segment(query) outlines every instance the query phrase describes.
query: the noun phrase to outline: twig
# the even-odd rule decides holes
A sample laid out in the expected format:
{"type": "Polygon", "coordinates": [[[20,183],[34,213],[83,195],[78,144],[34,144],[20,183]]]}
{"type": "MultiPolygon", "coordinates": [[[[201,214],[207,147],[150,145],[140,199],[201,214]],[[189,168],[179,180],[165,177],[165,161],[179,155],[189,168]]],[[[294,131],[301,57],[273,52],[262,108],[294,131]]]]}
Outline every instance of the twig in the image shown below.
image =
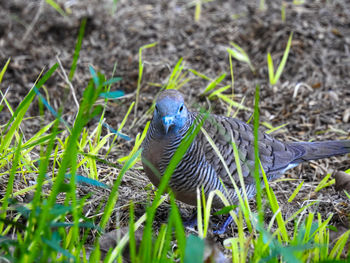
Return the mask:
{"type": "Polygon", "coordinates": [[[26,31],[21,40],[21,42],[24,42],[27,38],[30,33],[36,24],[39,18],[41,13],[42,13],[44,4],[46,2],[43,0],[41,0],[39,6],[39,7],[36,13],[34,18],[30,24],[29,25],[26,31]]]}

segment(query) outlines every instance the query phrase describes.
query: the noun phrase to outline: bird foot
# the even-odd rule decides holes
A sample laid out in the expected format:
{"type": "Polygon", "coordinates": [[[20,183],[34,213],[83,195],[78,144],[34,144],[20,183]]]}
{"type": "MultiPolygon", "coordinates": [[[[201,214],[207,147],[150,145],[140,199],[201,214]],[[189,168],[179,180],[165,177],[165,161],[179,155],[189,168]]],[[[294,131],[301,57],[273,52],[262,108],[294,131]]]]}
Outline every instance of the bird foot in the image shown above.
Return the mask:
{"type": "Polygon", "coordinates": [[[213,233],[216,234],[220,235],[226,233],[227,229],[227,228],[233,221],[232,217],[230,215],[226,220],[222,226],[215,230],[213,230],[213,233]]]}
{"type": "Polygon", "coordinates": [[[183,220],[183,225],[187,228],[194,228],[196,227],[198,222],[197,221],[197,213],[194,213],[190,218],[183,220]]]}
{"type": "MultiPolygon", "coordinates": [[[[216,234],[220,235],[226,233],[228,226],[230,226],[233,221],[232,217],[230,215],[226,220],[221,226],[217,225],[214,227],[217,229],[213,230],[213,233],[216,234]]],[[[183,224],[186,228],[190,228],[194,229],[197,225],[198,224],[197,217],[197,213],[194,213],[190,218],[183,220],[183,224]]]]}

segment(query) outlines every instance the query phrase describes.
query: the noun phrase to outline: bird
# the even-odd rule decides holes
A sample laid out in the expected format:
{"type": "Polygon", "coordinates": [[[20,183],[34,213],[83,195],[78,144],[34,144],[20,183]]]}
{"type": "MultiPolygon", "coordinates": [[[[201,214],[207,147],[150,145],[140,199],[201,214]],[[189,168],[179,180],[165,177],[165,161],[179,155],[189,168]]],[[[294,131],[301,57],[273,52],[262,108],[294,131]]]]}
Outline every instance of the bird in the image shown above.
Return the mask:
{"type": "MultiPolygon", "coordinates": [[[[256,186],[254,175],[255,154],[254,149],[254,127],[238,119],[214,114],[209,114],[203,123],[202,128],[193,140],[172,174],[168,184],[177,199],[189,205],[197,205],[197,188],[203,189],[206,198],[211,191],[217,190],[221,191],[229,202],[234,205],[238,203],[238,197],[230,178],[230,174],[242,193],[242,188],[237,170],[232,141],[236,144],[238,150],[241,169],[248,199],[254,198],[256,191],[256,186]],[[209,141],[207,137],[208,135],[215,144],[216,150],[209,141]],[[227,167],[223,166],[222,159],[226,162],[227,167]],[[215,150],[221,153],[221,160],[215,150]]],[[[182,93],[174,89],[166,89],[160,93],[156,100],[153,116],[142,146],[141,158],[144,170],[150,181],[157,187],[170,161],[179,145],[193,125],[198,125],[200,119],[204,119],[203,114],[195,111],[190,111],[186,105],[182,93]]],[[[280,177],[288,170],[304,162],[339,155],[350,153],[350,140],[342,140],[310,142],[284,142],[258,130],[258,148],[261,165],[269,182],[280,177]]],[[[212,204],[213,208],[220,209],[224,206],[220,198],[215,196],[212,204]]],[[[225,222],[226,227],[230,222],[225,222]]]]}

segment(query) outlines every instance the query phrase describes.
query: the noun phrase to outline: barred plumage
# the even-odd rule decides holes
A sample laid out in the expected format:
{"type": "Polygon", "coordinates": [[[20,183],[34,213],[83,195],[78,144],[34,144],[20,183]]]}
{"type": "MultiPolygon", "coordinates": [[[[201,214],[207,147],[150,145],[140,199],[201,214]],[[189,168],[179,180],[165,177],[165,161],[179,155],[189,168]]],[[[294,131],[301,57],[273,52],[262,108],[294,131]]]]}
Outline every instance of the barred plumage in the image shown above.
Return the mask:
{"type": "MultiPolygon", "coordinates": [[[[154,167],[161,177],[173,155],[191,126],[200,114],[188,111],[181,93],[175,90],[166,90],[158,97],[153,118],[143,145],[142,160],[145,171],[152,183],[158,186],[160,179],[150,166],[154,167]]],[[[203,186],[206,195],[216,189],[220,190],[233,204],[237,202],[237,197],[226,170],[220,159],[204,134],[199,132],[175,170],[170,180],[169,184],[178,199],[186,203],[196,205],[196,189],[203,186]]],[[[240,162],[249,199],[255,195],[255,182],[253,174],[254,166],[254,142],[253,127],[237,119],[211,114],[202,127],[211,138],[222,155],[235,182],[240,187],[239,179],[231,141],[233,139],[239,151],[240,162]]],[[[292,168],[304,161],[329,157],[335,155],[350,153],[350,141],[331,141],[310,143],[304,142],[296,142],[284,143],[263,132],[259,132],[259,155],[261,163],[269,180],[277,179],[288,169],[292,168]]],[[[221,202],[217,197],[212,204],[217,208],[223,207],[221,202]]]]}

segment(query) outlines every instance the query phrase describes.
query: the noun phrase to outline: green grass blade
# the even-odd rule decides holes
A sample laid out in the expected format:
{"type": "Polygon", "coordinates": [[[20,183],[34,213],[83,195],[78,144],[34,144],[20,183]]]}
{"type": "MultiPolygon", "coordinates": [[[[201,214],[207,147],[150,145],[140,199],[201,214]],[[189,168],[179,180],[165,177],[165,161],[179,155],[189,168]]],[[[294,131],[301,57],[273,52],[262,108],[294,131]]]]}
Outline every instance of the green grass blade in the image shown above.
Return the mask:
{"type": "MultiPolygon", "coordinates": [[[[35,186],[35,192],[32,203],[32,211],[35,211],[40,208],[40,204],[42,192],[42,186],[48,181],[44,181],[50,160],[50,153],[52,152],[54,145],[55,139],[57,135],[58,131],[58,120],[57,118],[54,124],[53,129],[50,135],[49,142],[46,148],[46,152],[42,147],[41,152],[41,156],[43,157],[40,163],[39,174],[37,178],[37,183],[35,186]]],[[[35,213],[33,212],[30,216],[28,220],[27,233],[31,233],[37,221],[35,213]]],[[[31,241],[29,236],[26,236],[26,243],[29,245],[31,241]]]]}
{"type": "Polygon", "coordinates": [[[269,79],[270,84],[273,85],[275,84],[274,67],[272,58],[270,53],[268,53],[267,56],[268,71],[269,79]]]}
{"type": "Polygon", "coordinates": [[[22,136],[21,136],[18,143],[17,148],[14,159],[12,163],[12,167],[10,173],[9,179],[7,183],[6,191],[1,208],[0,217],[0,233],[2,233],[4,226],[4,221],[3,221],[6,217],[7,210],[9,202],[10,197],[12,194],[15,176],[19,162],[20,158],[22,140],[22,136]]]}
{"type": "Polygon", "coordinates": [[[190,72],[199,77],[205,80],[210,81],[211,79],[205,75],[201,73],[196,71],[197,70],[191,69],[189,69],[190,72]]]}
{"type": "Polygon", "coordinates": [[[120,99],[123,95],[124,97],[124,92],[119,90],[115,90],[115,91],[104,92],[100,93],[100,97],[107,99],[120,99]]]}
{"type": "MultiPolygon", "coordinates": [[[[109,86],[109,89],[111,85],[116,83],[117,82],[121,81],[123,79],[120,77],[113,77],[107,80],[103,83],[103,86],[109,86]]],[[[115,94],[111,95],[109,95],[110,98],[114,98],[115,99],[119,97],[124,95],[124,92],[122,91],[115,91],[115,94]]],[[[113,72],[116,68],[116,64],[115,64],[113,72]]],[[[102,92],[100,95],[103,94],[102,92]]]]}
{"type": "Polygon", "coordinates": [[[195,9],[195,21],[198,22],[199,22],[201,14],[201,10],[202,0],[196,0],[195,9]]]}
{"type": "MultiPolygon", "coordinates": [[[[254,114],[254,123],[253,127],[254,139],[254,174],[256,193],[256,197],[258,216],[258,226],[263,225],[264,219],[264,212],[262,206],[262,192],[260,172],[259,144],[258,142],[259,138],[259,105],[260,93],[260,89],[259,85],[256,85],[255,96],[254,111],[253,116],[254,114]]],[[[255,247],[254,258],[257,254],[259,258],[262,253],[262,245],[264,244],[263,239],[263,235],[264,234],[260,233],[255,247]]]]}
{"type": "Polygon", "coordinates": [[[44,84],[57,68],[58,67],[58,63],[55,64],[55,65],[51,67],[48,71],[39,81],[36,86],[33,87],[28,94],[22,101],[7,124],[5,128],[5,132],[8,131],[6,134],[0,146],[0,153],[3,153],[4,149],[8,148],[12,140],[15,133],[23,119],[23,118],[35,96],[35,92],[34,88],[38,88],[38,89],[44,84]],[[10,124],[12,124],[10,129],[9,130],[8,129],[8,128],[10,124]]]}
{"type": "Polygon", "coordinates": [[[187,239],[186,246],[186,250],[185,254],[184,263],[201,262],[203,262],[204,251],[205,245],[204,240],[203,240],[197,236],[195,236],[191,234],[187,239]]]}
{"type": "Polygon", "coordinates": [[[166,88],[169,89],[174,89],[176,85],[175,84],[177,81],[177,79],[181,73],[183,69],[183,63],[182,65],[183,59],[182,57],[181,57],[176,64],[170,76],[168,82],[167,80],[166,88]]]}
{"type": "MultiPolygon", "coordinates": [[[[89,65],[89,71],[91,75],[93,82],[96,87],[100,87],[100,79],[98,75],[98,74],[93,67],[94,66],[89,65]]],[[[92,96],[93,90],[91,88],[89,89],[87,89],[86,92],[89,92],[92,96]]],[[[91,97],[89,96],[86,97],[87,101],[89,101],[87,100],[91,97]]]]}
{"type": "Polygon", "coordinates": [[[72,81],[75,71],[77,67],[78,61],[82,43],[83,43],[83,39],[85,30],[86,22],[86,18],[84,18],[81,22],[77,43],[76,43],[74,52],[72,64],[70,68],[69,75],[68,74],[69,81],[72,81]]]}
{"type": "Polygon", "coordinates": [[[1,84],[4,75],[6,71],[11,59],[9,58],[6,63],[2,69],[0,73],[0,82],[1,84]]]}
{"type": "Polygon", "coordinates": [[[328,226],[329,223],[333,216],[333,214],[330,214],[327,219],[322,222],[321,218],[322,218],[320,213],[317,213],[318,217],[318,223],[317,228],[313,231],[309,237],[309,240],[306,241],[308,241],[312,239],[317,233],[317,232],[321,232],[325,230],[328,226]]]}
{"type": "Polygon", "coordinates": [[[231,81],[232,93],[232,97],[234,94],[234,76],[233,67],[232,60],[232,56],[233,55],[229,54],[229,59],[230,69],[231,81]]]}
{"type": "Polygon", "coordinates": [[[289,241],[288,232],[286,226],[286,222],[284,221],[282,216],[280,207],[279,207],[277,199],[274,193],[270,187],[265,172],[261,167],[262,174],[265,187],[265,190],[268,198],[269,204],[273,213],[277,215],[275,215],[277,221],[278,229],[282,236],[282,238],[284,242],[288,242],[289,241]]]}
{"type": "Polygon", "coordinates": [[[222,93],[231,87],[231,85],[227,85],[212,92],[208,97],[210,99],[214,97],[219,95],[220,93],[223,96],[227,96],[222,94],[222,93]]]}
{"type": "Polygon", "coordinates": [[[225,72],[224,74],[221,75],[217,78],[212,81],[207,87],[202,94],[203,95],[204,95],[209,92],[213,90],[226,76],[225,72]]]}
{"type": "Polygon", "coordinates": [[[262,224],[263,220],[262,199],[261,194],[262,196],[260,172],[259,146],[258,142],[259,126],[259,110],[260,88],[258,84],[256,87],[255,94],[254,115],[254,130],[253,128],[254,136],[254,153],[255,159],[254,174],[256,189],[256,193],[257,207],[259,218],[259,224],[262,224]]]}
{"type": "Polygon", "coordinates": [[[240,109],[248,111],[252,111],[252,109],[243,105],[240,103],[236,102],[224,95],[219,93],[220,94],[217,94],[218,97],[229,104],[229,105],[238,109],[240,109]]]}
{"type": "Polygon", "coordinates": [[[286,19],[286,15],[285,12],[286,14],[285,8],[286,10],[286,3],[284,2],[282,2],[281,7],[281,19],[284,23],[286,19]]]}
{"type": "Polygon", "coordinates": [[[305,210],[310,207],[316,203],[317,203],[317,201],[313,201],[313,202],[308,203],[310,204],[305,205],[299,209],[294,213],[286,220],[285,221],[286,223],[290,222],[305,210]]]}
{"type": "Polygon", "coordinates": [[[130,258],[131,262],[136,262],[136,248],[135,231],[134,212],[134,205],[132,201],[130,203],[129,212],[130,210],[129,219],[129,250],[130,258]]]}
{"type": "Polygon", "coordinates": [[[292,32],[289,37],[286,49],[285,48],[284,54],[282,58],[281,62],[278,67],[277,71],[274,77],[274,83],[276,83],[279,79],[282,73],[287,61],[291,45],[293,34],[293,32],[292,32]]]}
{"type": "Polygon", "coordinates": [[[39,100],[39,105],[44,104],[45,106],[51,113],[55,118],[59,118],[60,122],[64,124],[69,131],[70,131],[70,127],[68,123],[63,119],[60,117],[59,116],[58,111],[57,113],[44,97],[35,86],[34,89],[34,90],[39,100]]]}
{"type": "MultiPolygon", "coordinates": [[[[270,134],[288,125],[288,123],[286,123],[281,125],[280,125],[276,127],[272,127],[270,124],[268,128],[270,129],[268,130],[264,133],[270,134]]],[[[269,124],[265,122],[261,123],[265,126],[265,125],[268,126],[265,124],[269,124]]]]}
{"type": "Polygon", "coordinates": [[[168,224],[162,224],[160,228],[159,233],[154,244],[154,248],[152,257],[155,262],[159,262],[164,248],[166,245],[165,243],[167,242],[166,237],[167,229],[169,226],[169,221],[168,224]]]}
{"type": "Polygon", "coordinates": [[[122,178],[125,173],[131,166],[133,162],[137,159],[141,152],[141,148],[133,154],[134,155],[131,155],[124,165],[120,171],[116,181],[115,182],[112,189],[108,200],[105,209],[105,211],[100,222],[100,226],[103,230],[106,225],[110,217],[118,197],[118,191],[122,178]]]}
{"type": "Polygon", "coordinates": [[[136,95],[134,111],[134,122],[136,122],[137,116],[137,110],[139,101],[139,97],[141,86],[141,82],[143,74],[143,66],[144,68],[142,57],[142,53],[144,49],[146,49],[154,47],[156,44],[157,46],[157,42],[156,42],[142,46],[139,50],[139,73],[138,78],[136,91],[136,95]]]}
{"type": "Polygon", "coordinates": [[[349,239],[350,234],[350,230],[348,230],[341,236],[335,244],[333,248],[330,253],[330,259],[337,259],[339,260],[341,256],[345,246],[347,243],[349,239]]]}
{"type": "Polygon", "coordinates": [[[71,81],[73,79],[77,65],[82,44],[82,42],[84,35],[87,18],[84,18],[81,23],[80,30],[79,28],[79,33],[73,57],[73,59],[71,67],[69,74],[69,80],[71,81]]]}
{"type": "Polygon", "coordinates": [[[300,190],[303,185],[304,181],[302,181],[293,192],[289,199],[288,198],[288,202],[292,202],[297,194],[298,194],[300,190]]]}
{"type": "Polygon", "coordinates": [[[177,241],[177,243],[179,250],[180,257],[181,259],[185,257],[186,243],[186,236],[183,224],[181,218],[179,210],[175,202],[175,198],[173,193],[171,192],[170,191],[171,211],[171,216],[173,220],[172,221],[174,225],[175,229],[175,234],[177,241]]]}
{"type": "Polygon", "coordinates": [[[328,181],[329,177],[330,179],[331,173],[328,173],[321,181],[317,186],[315,190],[313,191],[316,192],[317,192],[324,188],[329,186],[333,184],[335,184],[335,179],[332,179],[328,181]]]}
{"type": "Polygon", "coordinates": [[[350,201],[350,195],[345,189],[344,192],[350,201]]]}
{"type": "Polygon", "coordinates": [[[119,127],[118,128],[117,133],[121,133],[123,128],[124,127],[129,115],[130,115],[130,113],[135,104],[135,102],[132,102],[128,109],[128,110],[123,119],[119,127]]]}
{"type": "Polygon", "coordinates": [[[252,72],[255,72],[255,69],[252,64],[249,58],[249,57],[245,51],[238,45],[233,42],[230,42],[230,43],[233,47],[234,48],[229,48],[227,49],[228,53],[232,55],[233,57],[239,61],[244,62],[248,64],[252,72]]]}
{"type": "Polygon", "coordinates": [[[53,0],[45,0],[46,2],[47,3],[53,7],[60,15],[65,16],[66,16],[66,14],[62,8],[53,0]]]}
{"type": "Polygon", "coordinates": [[[43,243],[47,244],[50,247],[55,251],[60,253],[66,257],[74,261],[76,261],[76,258],[70,253],[66,250],[62,248],[58,242],[54,240],[49,240],[45,238],[43,238],[43,243]]]}
{"type": "Polygon", "coordinates": [[[183,73],[184,65],[182,62],[183,62],[183,58],[180,58],[176,65],[175,66],[169,78],[169,79],[165,85],[163,85],[162,89],[179,89],[191,80],[188,78],[187,77],[188,72],[183,73]]]}

